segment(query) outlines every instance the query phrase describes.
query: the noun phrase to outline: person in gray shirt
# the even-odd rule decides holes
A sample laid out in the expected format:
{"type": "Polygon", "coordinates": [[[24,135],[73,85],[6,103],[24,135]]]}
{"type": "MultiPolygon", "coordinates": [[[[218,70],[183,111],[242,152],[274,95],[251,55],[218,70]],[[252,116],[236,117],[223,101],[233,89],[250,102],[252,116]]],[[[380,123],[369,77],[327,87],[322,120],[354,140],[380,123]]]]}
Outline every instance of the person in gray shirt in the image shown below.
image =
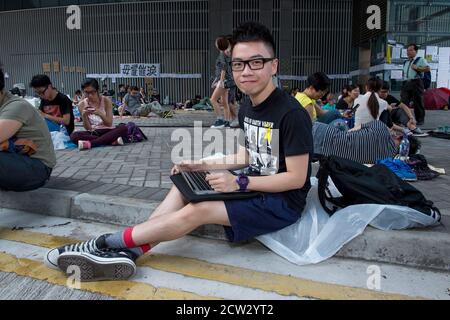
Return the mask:
{"type": "Polygon", "coordinates": [[[131,115],[136,117],[140,116],[141,104],[144,104],[143,103],[139,90],[139,88],[135,86],[131,88],[131,92],[126,95],[125,96],[123,102],[123,106],[119,108],[119,113],[121,117],[122,117],[125,111],[128,111],[131,115]]]}

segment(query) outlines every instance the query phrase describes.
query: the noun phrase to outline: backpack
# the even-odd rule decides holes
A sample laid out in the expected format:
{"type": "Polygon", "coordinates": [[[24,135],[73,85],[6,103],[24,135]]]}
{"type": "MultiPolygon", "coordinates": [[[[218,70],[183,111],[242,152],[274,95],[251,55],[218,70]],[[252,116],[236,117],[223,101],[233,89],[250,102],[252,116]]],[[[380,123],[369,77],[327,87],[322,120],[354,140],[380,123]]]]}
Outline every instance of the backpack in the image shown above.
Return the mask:
{"type": "Polygon", "coordinates": [[[373,204],[396,205],[409,207],[423,213],[440,221],[440,211],[435,207],[432,202],[426,199],[421,192],[406,182],[399,178],[385,166],[381,165],[376,165],[370,168],[353,161],[334,156],[324,157],[320,160],[320,168],[317,175],[318,181],[318,192],[320,203],[329,215],[333,215],[337,210],[348,206],[362,204],[373,204]],[[333,197],[328,187],[328,177],[330,177],[338,190],[342,195],[342,197],[333,197]],[[329,209],[327,202],[331,203],[333,207],[329,209]]]}
{"type": "MultiPolygon", "coordinates": [[[[422,80],[424,85],[424,89],[426,90],[430,88],[431,86],[431,73],[429,70],[428,72],[421,73],[423,72],[418,72],[419,75],[422,80]]],[[[420,57],[418,57],[414,60],[413,65],[417,65],[420,59],[420,57]]]]}
{"type": "Polygon", "coordinates": [[[128,128],[128,132],[126,137],[124,138],[124,142],[127,143],[134,143],[141,142],[148,139],[146,136],[138,126],[133,122],[129,122],[126,124],[121,124],[119,125],[124,125],[128,128]]]}

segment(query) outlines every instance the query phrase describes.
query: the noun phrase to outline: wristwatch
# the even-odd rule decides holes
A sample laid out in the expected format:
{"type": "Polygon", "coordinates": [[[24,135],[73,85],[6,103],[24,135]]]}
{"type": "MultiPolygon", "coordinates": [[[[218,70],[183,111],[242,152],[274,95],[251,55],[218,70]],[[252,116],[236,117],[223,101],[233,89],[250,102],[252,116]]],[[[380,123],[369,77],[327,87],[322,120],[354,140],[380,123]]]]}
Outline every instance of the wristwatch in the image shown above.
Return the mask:
{"type": "Polygon", "coordinates": [[[245,192],[247,189],[248,185],[250,181],[249,182],[249,177],[243,174],[240,174],[236,180],[237,184],[238,184],[240,189],[238,190],[241,192],[245,192]]]}

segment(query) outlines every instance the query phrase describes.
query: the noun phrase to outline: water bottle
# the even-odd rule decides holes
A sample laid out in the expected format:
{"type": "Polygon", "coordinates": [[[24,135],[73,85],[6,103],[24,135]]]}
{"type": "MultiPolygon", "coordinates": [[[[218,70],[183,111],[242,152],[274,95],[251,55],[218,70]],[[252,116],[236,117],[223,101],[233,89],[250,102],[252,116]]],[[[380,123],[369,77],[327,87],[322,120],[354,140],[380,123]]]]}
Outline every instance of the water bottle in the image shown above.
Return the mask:
{"type": "Polygon", "coordinates": [[[60,127],[60,133],[61,131],[64,135],[69,136],[68,132],[65,126],[61,124],[60,127]]]}
{"type": "Polygon", "coordinates": [[[169,105],[170,101],[169,96],[166,96],[164,99],[163,104],[165,105],[169,105]]]}
{"type": "Polygon", "coordinates": [[[410,144],[408,137],[405,133],[400,144],[399,151],[399,155],[401,160],[407,160],[409,156],[410,144]]]}

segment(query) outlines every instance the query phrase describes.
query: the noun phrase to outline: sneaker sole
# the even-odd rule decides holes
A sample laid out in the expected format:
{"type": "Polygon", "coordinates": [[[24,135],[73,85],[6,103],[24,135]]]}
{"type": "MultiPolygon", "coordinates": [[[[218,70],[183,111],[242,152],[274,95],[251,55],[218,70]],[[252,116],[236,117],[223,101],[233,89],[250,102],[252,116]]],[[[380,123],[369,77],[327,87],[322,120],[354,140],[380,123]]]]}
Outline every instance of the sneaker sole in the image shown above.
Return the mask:
{"type": "Polygon", "coordinates": [[[60,256],[58,260],[58,265],[61,270],[67,274],[67,269],[71,266],[76,266],[80,268],[80,281],[83,282],[102,281],[113,280],[124,280],[133,276],[136,272],[136,267],[134,263],[124,258],[104,258],[96,257],[87,253],[69,252],[71,253],[65,253],[60,256]]]}

